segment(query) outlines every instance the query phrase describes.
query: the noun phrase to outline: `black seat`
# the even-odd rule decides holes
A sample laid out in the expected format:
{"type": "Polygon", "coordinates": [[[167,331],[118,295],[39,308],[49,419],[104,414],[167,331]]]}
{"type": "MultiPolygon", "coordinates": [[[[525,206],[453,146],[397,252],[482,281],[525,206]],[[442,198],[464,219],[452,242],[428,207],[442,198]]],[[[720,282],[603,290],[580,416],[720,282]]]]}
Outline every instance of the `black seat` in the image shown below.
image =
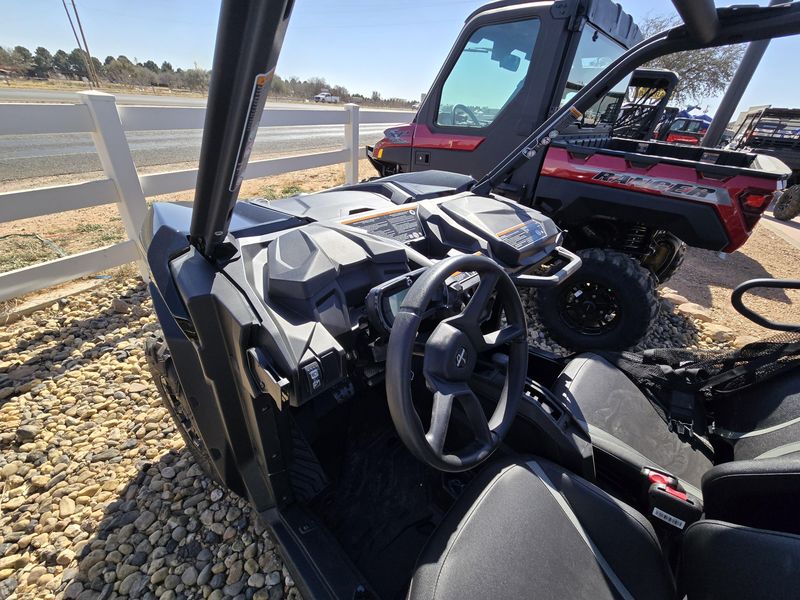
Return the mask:
{"type": "Polygon", "coordinates": [[[495,598],[675,598],[675,588],[655,533],[645,518],[585,480],[543,459],[529,459],[494,464],[488,467],[474,480],[442,522],[419,559],[409,593],[411,599],[462,600],[495,598]]]}
{"type": "Polygon", "coordinates": [[[583,479],[544,459],[508,460],[489,465],[472,481],[431,537],[418,560],[408,594],[409,600],[550,599],[674,599],[704,600],[736,598],[795,598],[800,585],[800,535],[713,520],[700,520],[686,528],[679,571],[680,579],[676,587],[651,525],[642,515],[583,479]]]}
{"type": "Polygon", "coordinates": [[[578,356],[569,362],[559,377],[552,391],[571,407],[574,415],[584,423],[594,446],[598,473],[637,490],[641,466],[654,466],[677,476],[688,492],[701,499],[701,478],[717,463],[733,460],[762,459],[800,455],[800,372],[794,370],[764,382],[749,391],[720,400],[715,408],[718,440],[728,442],[728,450],[722,457],[705,443],[680,437],[671,430],[660,414],[639,388],[621,371],[601,357],[589,353],[578,356]]]}

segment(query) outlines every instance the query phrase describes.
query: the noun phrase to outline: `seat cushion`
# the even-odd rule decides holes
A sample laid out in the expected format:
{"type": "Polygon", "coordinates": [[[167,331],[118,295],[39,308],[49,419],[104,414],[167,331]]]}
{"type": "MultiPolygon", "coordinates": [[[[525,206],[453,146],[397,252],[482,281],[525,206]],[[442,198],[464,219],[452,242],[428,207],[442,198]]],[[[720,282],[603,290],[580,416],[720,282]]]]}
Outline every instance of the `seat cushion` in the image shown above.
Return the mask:
{"type": "Polygon", "coordinates": [[[748,526],[800,534],[800,516],[797,509],[797,501],[800,496],[800,458],[782,457],[754,460],[734,461],[715,466],[704,475],[702,485],[706,518],[732,522],[748,526]]]}
{"type": "Polygon", "coordinates": [[[419,558],[409,592],[410,599],[463,600],[493,598],[674,598],[674,586],[657,538],[645,518],[590,483],[545,460],[532,459],[498,463],[487,467],[468,487],[437,529],[419,558]]]}
{"type": "Polygon", "coordinates": [[[677,476],[688,492],[701,498],[700,486],[702,475],[714,465],[711,459],[698,445],[683,440],[672,431],[640,389],[621,371],[599,356],[588,353],[576,357],[568,363],[554,385],[553,390],[571,409],[576,418],[585,423],[593,445],[597,451],[596,456],[597,469],[611,476],[617,475],[629,482],[638,478],[642,466],[653,466],[677,476]]]}
{"type": "Polygon", "coordinates": [[[800,587],[800,536],[738,525],[714,520],[701,520],[687,527],[683,541],[680,571],[680,590],[690,600],[727,600],[733,598],[797,598],[800,587]]]}
{"type": "Polygon", "coordinates": [[[717,399],[713,406],[715,418],[716,434],[730,441],[733,446],[734,460],[765,459],[794,456],[800,458],[800,369],[794,369],[735,394],[717,399]]]}

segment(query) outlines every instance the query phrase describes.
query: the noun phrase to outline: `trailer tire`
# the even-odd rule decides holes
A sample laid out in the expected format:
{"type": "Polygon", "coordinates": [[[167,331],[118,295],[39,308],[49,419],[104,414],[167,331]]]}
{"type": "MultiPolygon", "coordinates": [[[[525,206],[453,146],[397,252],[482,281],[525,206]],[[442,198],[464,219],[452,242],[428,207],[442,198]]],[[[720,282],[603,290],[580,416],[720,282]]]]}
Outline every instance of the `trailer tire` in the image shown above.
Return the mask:
{"type": "Polygon", "coordinates": [[[800,184],[788,187],[778,199],[773,210],[773,216],[777,219],[783,221],[789,221],[800,214],[800,184]]]}
{"type": "Polygon", "coordinates": [[[227,487],[218,475],[211,455],[199,433],[194,431],[196,426],[192,417],[188,415],[183,407],[188,405],[168,348],[164,340],[151,338],[146,341],[145,349],[148,365],[164,405],[169,412],[171,417],[195,461],[209,478],[221,486],[227,487]]]}
{"type": "Polygon", "coordinates": [[[552,339],[572,351],[583,351],[593,349],[622,350],[635,345],[646,335],[659,311],[659,303],[655,288],[655,280],[651,273],[632,258],[620,252],[595,248],[578,251],[583,263],[580,270],[569,279],[557,287],[538,290],[534,305],[541,323],[552,339]]]}

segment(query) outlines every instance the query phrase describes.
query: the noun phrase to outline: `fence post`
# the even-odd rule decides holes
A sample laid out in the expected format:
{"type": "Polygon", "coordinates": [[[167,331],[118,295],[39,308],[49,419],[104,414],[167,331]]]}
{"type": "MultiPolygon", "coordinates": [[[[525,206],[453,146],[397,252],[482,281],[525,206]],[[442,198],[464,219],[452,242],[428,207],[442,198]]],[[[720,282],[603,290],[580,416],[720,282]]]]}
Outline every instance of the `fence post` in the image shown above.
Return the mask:
{"type": "Polygon", "coordinates": [[[129,239],[136,244],[140,257],[137,263],[143,279],[148,282],[148,270],[145,258],[146,254],[140,238],[140,233],[147,211],[145,199],[138,176],[113,95],[95,91],[79,92],[80,99],[88,108],[95,127],[92,137],[103,169],[107,177],[114,183],[117,193],[117,205],[129,239]]]}
{"type": "Polygon", "coordinates": [[[345,147],[349,152],[348,162],[345,163],[345,184],[353,184],[358,182],[359,174],[360,147],[359,142],[359,104],[348,103],[343,106],[348,113],[348,121],[345,127],[345,147]]]}

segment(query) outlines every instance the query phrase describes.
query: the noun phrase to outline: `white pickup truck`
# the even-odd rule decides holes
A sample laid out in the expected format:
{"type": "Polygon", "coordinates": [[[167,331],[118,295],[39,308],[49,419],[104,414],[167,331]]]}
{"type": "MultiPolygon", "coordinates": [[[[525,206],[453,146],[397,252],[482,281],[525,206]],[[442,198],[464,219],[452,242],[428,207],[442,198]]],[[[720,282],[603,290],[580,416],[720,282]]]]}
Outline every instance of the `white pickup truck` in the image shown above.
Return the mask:
{"type": "Polygon", "coordinates": [[[338,96],[334,96],[327,92],[322,92],[314,96],[314,101],[317,102],[334,103],[338,103],[340,99],[338,96]]]}

